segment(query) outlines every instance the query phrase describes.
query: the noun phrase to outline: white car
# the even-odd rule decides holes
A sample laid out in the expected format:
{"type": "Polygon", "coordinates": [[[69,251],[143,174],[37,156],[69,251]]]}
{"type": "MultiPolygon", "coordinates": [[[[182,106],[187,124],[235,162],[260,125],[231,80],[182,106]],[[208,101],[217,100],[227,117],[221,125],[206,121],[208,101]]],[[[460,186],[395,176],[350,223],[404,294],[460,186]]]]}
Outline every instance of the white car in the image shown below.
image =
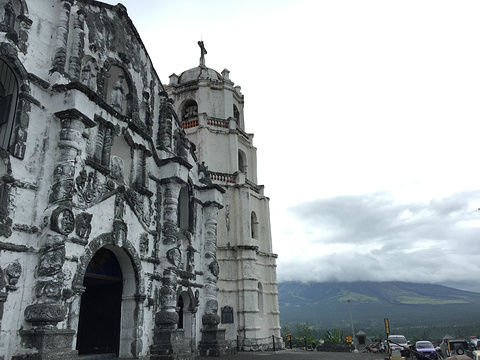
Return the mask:
{"type": "Polygon", "coordinates": [[[392,351],[397,350],[401,351],[400,352],[402,357],[408,357],[410,352],[409,349],[409,343],[404,335],[389,335],[387,339],[388,340],[389,346],[392,351]]]}

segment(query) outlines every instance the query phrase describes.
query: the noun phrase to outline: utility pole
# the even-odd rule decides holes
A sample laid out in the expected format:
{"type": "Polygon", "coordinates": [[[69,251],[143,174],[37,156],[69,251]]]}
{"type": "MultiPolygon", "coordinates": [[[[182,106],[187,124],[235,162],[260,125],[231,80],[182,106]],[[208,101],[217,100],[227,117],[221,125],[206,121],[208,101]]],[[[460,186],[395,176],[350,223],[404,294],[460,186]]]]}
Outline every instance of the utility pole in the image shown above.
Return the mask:
{"type": "Polygon", "coordinates": [[[352,301],[348,300],[347,301],[349,305],[350,318],[351,322],[352,332],[352,340],[354,344],[354,351],[357,352],[358,352],[357,346],[356,346],[354,330],[352,314],[351,307],[351,302],[352,301]]]}

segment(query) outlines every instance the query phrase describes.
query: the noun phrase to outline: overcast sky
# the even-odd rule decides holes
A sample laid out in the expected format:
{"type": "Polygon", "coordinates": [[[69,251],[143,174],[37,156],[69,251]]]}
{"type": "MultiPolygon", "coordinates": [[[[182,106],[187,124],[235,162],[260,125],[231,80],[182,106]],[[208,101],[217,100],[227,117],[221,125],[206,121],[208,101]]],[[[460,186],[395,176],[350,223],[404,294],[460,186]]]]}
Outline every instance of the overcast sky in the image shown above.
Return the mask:
{"type": "Polygon", "coordinates": [[[332,281],[387,280],[436,283],[480,292],[480,142],[480,1],[454,0],[200,0],[123,0],[124,4],[143,40],[163,83],[167,85],[170,75],[198,66],[200,51],[196,41],[203,39],[207,50],[206,65],[220,72],[225,68],[231,70],[230,77],[245,95],[245,131],[255,134],[254,143],[258,150],[258,176],[270,201],[274,250],[278,255],[278,280],[332,281]]]}

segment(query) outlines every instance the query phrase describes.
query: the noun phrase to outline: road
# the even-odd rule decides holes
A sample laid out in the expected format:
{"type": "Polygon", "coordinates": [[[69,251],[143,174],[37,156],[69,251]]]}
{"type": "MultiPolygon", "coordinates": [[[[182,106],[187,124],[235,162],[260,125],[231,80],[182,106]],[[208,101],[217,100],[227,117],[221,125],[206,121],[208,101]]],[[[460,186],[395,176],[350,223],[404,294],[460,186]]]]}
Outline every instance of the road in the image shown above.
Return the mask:
{"type": "MultiPolygon", "coordinates": [[[[357,360],[385,360],[385,354],[361,353],[329,352],[315,351],[309,351],[294,349],[292,350],[288,349],[274,352],[270,351],[256,352],[238,352],[237,354],[227,357],[228,359],[237,360],[273,360],[275,359],[286,360],[350,360],[348,359],[357,360]]],[[[211,357],[200,357],[195,359],[207,360],[211,360],[211,357]]]]}

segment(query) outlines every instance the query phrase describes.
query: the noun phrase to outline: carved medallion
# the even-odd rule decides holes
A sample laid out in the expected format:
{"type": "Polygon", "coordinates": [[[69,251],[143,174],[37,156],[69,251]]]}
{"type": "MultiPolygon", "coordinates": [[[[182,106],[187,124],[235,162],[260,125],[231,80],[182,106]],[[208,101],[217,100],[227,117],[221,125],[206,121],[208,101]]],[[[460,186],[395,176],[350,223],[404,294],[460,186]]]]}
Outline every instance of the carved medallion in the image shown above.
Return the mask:
{"type": "Polygon", "coordinates": [[[169,262],[173,265],[178,268],[181,262],[181,251],[177,248],[173,248],[167,251],[167,258],[169,262]]]}
{"type": "Polygon", "coordinates": [[[52,230],[64,235],[67,235],[73,232],[75,226],[74,217],[72,211],[66,208],[62,207],[58,207],[58,208],[54,210],[51,216],[51,226],[50,226],[52,230]]]}

